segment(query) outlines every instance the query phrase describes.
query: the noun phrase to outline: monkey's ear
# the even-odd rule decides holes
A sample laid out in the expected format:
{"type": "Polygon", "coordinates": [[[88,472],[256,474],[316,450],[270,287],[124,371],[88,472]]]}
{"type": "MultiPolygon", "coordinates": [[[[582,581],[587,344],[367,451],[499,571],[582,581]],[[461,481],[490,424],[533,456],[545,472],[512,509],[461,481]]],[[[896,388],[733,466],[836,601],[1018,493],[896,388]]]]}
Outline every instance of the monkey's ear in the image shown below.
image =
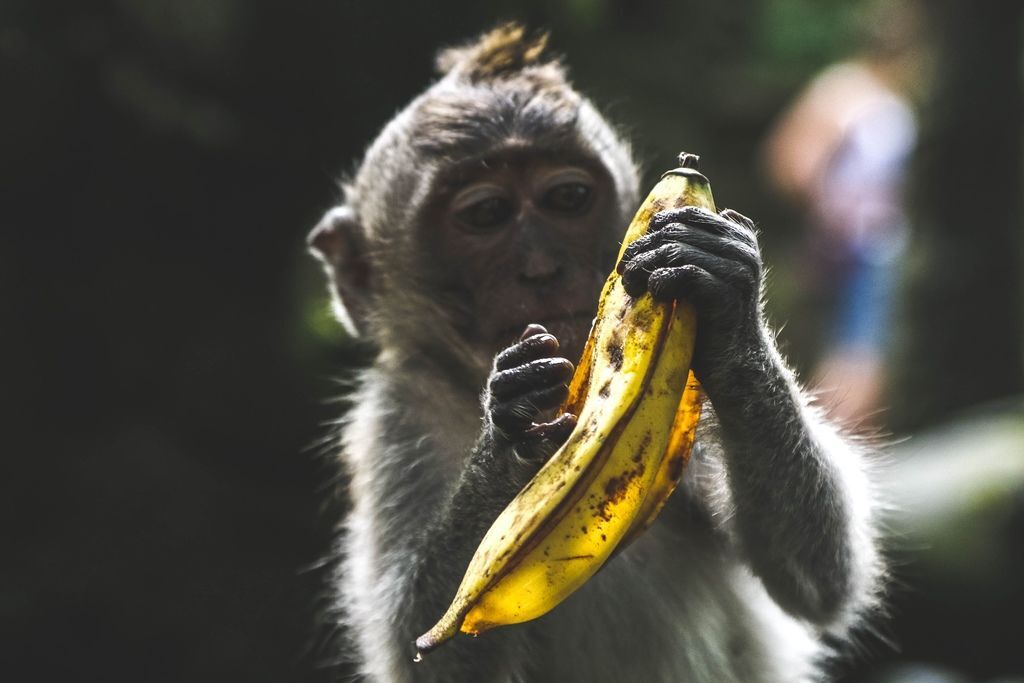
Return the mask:
{"type": "Polygon", "coordinates": [[[345,205],[329,209],[308,236],[307,241],[311,253],[324,263],[330,279],[335,315],[350,335],[358,336],[365,331],[367,313],[369,305],[371,274],[371,267],[367,257],[365,233],[354,211],[345,205]]]}

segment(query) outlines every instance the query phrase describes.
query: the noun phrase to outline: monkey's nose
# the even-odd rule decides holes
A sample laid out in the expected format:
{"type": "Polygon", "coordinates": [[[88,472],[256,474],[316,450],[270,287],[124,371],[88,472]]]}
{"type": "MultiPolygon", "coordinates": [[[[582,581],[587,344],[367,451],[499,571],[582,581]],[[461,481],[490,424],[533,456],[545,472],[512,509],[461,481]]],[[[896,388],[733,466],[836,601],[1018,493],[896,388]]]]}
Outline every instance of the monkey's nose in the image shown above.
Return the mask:
{"type": "Polygon", "coordinates": [[[565,273],[565,269],[562,263],[550,254],[530,255],[524,264],[519,275],[520,284],[531,286],[538,286],[556,284],[562,280],[565,273]]]}

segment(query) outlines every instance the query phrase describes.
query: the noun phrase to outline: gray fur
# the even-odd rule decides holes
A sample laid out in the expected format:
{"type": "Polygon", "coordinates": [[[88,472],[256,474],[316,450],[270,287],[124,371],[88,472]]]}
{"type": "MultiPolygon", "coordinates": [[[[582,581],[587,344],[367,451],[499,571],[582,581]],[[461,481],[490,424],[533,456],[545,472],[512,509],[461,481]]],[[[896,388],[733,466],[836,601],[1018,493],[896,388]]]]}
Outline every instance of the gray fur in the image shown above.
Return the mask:
{"type": "MultiPolygon", "coordinates": [[[[624,220],[638,202],[637,174],[627,147],[589,103],[570,88],[558,63],[519,59],[516,69],[493,75],[458,68],[467,51],[447,55],[447,74],[386,126],[346,190],[346,209],[377,275],[356,327],[380,347],[378,358],[362,375],[343,429],[342,453],[351,477],[352,510],[344,525],[337,599],[357,670],[371,681],[595,681],[786,682],[820,680],[824,634],[841,640],[877,602],[881,572],[864,448],[850,444],[819,416],[782,360],[755,304],[752,329],[719,348],[704,382],[711,398],[685,481],[654,526],[566,602],[538,621],[492,631],[476,639],[458,638],[415,664],[413,641],[442,615],[481,536],[538,465],[520,458],[483,417],[480,400],[492,359],[458,335],[444,301],[423,288],[423,265],[417,261],[413,235],[435,183],[447,165],[510,145],[594,156],[613,178],[624,220]]],[[[343,259],[321,255],[332,277],[341,279],[343,259]]],[[[338,285],[339,306],[352,309],[351,290],[338,285]]]]}

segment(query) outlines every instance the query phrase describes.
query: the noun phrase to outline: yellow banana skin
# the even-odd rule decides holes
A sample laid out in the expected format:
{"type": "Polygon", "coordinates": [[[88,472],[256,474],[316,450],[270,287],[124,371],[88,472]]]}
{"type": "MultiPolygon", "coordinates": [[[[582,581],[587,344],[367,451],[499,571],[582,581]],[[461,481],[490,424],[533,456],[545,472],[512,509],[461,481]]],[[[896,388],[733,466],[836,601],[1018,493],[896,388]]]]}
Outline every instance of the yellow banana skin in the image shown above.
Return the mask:
{"type": "Polygon", "coordinates": [[[696,427],[700,418],[703,394],[700,384],[690,371],[671,429],[670,438],[655,478],[638,511],[631,527],[621,542],[619,550],[624,548],[652,525],[678,484],[688,461],[695,438],[696,427]]]}
{"type": "MultiPolygon", "coordinates": [[[[496,626],[525,622],[545,614],[587,581],[623,542],[630,542],[653,522],[680,479],[691,446],[700,410],[700,387],[689,371],[696,329],[694,308],[686,302],[658,303],[647,292],[635,299],[625,292],[617,272],[612,272],[603,288],[594,324],[572,382],[564,409],[578,414],[578,423],[569,438],[497,518],[481,542],[448,609],[435,626],[415,641],[420,657],[460,632],[476,635],[496,626]]],[[[691,168],[679,168],[665,174],[642,204],[626,232],[619,258],[628,244],[646,233],[654,213],[691,204],[715,210],[708,180],[691,168]]]]}

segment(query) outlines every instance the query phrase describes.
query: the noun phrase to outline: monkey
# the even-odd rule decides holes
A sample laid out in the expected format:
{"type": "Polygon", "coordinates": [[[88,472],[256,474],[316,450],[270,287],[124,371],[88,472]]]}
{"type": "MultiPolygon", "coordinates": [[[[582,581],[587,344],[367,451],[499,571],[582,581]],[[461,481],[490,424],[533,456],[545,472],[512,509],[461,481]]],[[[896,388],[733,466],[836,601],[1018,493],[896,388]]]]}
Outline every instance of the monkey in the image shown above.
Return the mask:
{"type": "Polygon", "coordinates": [[[784,361],[764,314],[764,267],[753,221],[736,212],[685,208],[656,214],[648,232],[615,261],[624,228],[639,202],[639,171],[628,142],[571,83],[561,57],[550,55],[546,36],[510,23],[438,55],[439,78],[392,119],[368,148],[357,171],[342,183],[343,200],[309,233],[309,247],[327,271],[334,310],[345,329],[373,344],[375,359],[359,373],[339,440],[352,505],[340,535],[336,603],[356,671],[367,680],[392,682],[637,681],[787,682],[820,680],[837,643],[844,643],[881,602],[884,567],[878,539],[878,505],[869,467],[872,451],[827,422],[784,361]],[[705,411],[687,473],[655,524],[563,603],[536,621],[456,639],[416,663],[414,641],[445,611],[481,538],[495,518],[568,436],[575,416],[557,413],[594,315],[600,288],[611,268],[618,267],[628,294],[692,301],[699,321],[692,369],[706,391],[705,411]]]}

